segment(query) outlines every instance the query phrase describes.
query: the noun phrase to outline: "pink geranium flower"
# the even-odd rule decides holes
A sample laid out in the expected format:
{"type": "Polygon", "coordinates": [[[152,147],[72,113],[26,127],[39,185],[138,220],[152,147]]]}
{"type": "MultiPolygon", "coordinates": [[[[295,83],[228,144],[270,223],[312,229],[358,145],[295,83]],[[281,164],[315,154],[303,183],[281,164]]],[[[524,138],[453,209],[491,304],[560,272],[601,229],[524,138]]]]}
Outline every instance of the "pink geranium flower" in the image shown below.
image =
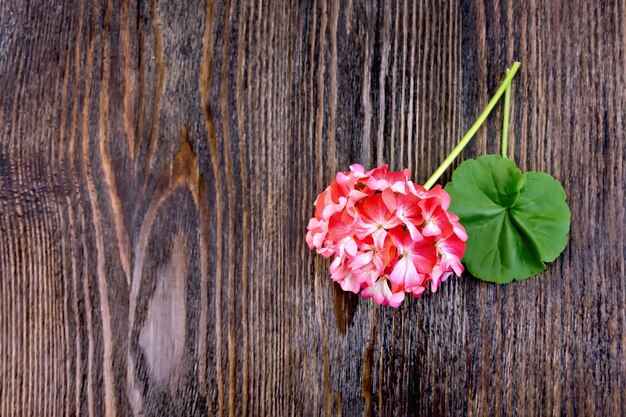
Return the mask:
{"type": "Polygon", "coordinates": [[[347,261],[345,257],[337,256],[333,262],[330,267],[331,279],[336,282],[338,282],[343,290],[352,292],[357,293],[360,291],[361,287],[359,282],[350,269],[345,265],[347,261]]]}
{"type": "Polygon", "coordinates": [[[422,240],[423,236],[418,230],[417,227],[422,224],[424,220],[421,207],[419,205],[421,199],[413,195],[407,195],[395,193],[389,188],[382,192],[382,199],[387,207],[403,224],[408,230],[412,239],[417,241],[422,240]]]}
{"type": "Polygon", "coordinates": [[[449,219],[447,212],[443,207],[439,198],[435,197],[431,197],[422,200],[419,204],[422,209],[424,220],[424,225],[422,233],[425,236],[449,236],[453,230],[453,226],[449,219]]]}
{"type": "Polygon", "coordinates": [[[391,237],[397,249],[398,258],[389,277],[392,282],[396,285],[404,286],[405,288],[410,289],[420,286],[423,281],[432,270],[436,263],[437,257],[436,250],[432,240],[428,239],[413,240],[410,233],[406,232],[401,228],[397,228],[391,231],[391,237]]]}
{"type": "Polygon", "coordinates": [[[360,239],[364,239],[369,236],[373,237],[374,243],[377,247],[382,248],[388,231],[389,230],[401,224],[401,220],[396,216],[394,212],[390,211],[384,203],[381,194],[375,194],[363,200],[362,204],[357,207],[359,215],[356,224],[356,236],[360,239]]]}
{"type": "Polygon", "coordinates": [[[308,222],[306,240],[309,247],[325,257],[335,257],[330,266],[331,279],[339,284],[343,290],[361,294],[365,298],[372,298],[376,303],[398,307],[408,292],[418,298],[428,287],[434,293],[443,281],[454,273],[460,275],[463,271],[461,259],[465,250],[467,235],[457,216],[449,211],[450,197],[439,185],[429,191],[410,180],[410,173],[407,169],[400,172],[389,171],[386,165],[368,171],[361,165],[353,164],[349,171],[337,173],[335,180],[316,198],[314,217],[308,222]]]}
{"type": "Polygon", "coordinates": [[[387,265],[389,265],[391,260],[395,255],[395,249],[390,239],[386,239],[382,247],[377,247],[371,237],[369,237],[359,243],[359,250],[356,256],[349,261],[349,267],[354,273],[363,287],[368,287],[383,273],[387,265]]]}
{"type": "Polygon", "coordinates": [[[383,305],[388,305],[392,307],[398,307],[405,298],[405,293],[401,287],[396,287],[394,292],[389,284],[389,281],[386,276],[381,276],[370,286],[364,289],[361,294],[363,298],[373,298],[376,303],[383,305]]]}

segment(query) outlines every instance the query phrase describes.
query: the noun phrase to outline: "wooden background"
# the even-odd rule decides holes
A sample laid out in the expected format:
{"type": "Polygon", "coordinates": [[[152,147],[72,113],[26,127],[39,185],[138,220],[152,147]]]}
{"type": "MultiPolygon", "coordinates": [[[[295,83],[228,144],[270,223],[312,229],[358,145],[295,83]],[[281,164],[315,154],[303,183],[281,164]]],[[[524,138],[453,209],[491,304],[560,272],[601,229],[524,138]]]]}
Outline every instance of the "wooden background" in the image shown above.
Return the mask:
{"type": "MultiPolygon", "coordinates": [[[[506,0],[492,2],[368,1],[180,1],[0,0],[0,412],[1,416],[312,415],[621,415],[626,407],[626,284],[624,277],[626,78],[626,1],[506,0]],[[514,59],[524,64],[514,83],[510,150],[522,170],[545,170],[564,183],[572,210],[571,240],[563,255],[537,278],[504,286],[483,283],[468,276],[448,280],[437,294],[409,300],[397,311],[342,292],[328,279],[328,262],[309,250],[303,238],[314,198],[338,171],[357,161],[369,166],[386,162],[393,169],[409,168],[422,183],[475,120],[514,59]]],[[[500,106],[464,153],[463,158],[499,152],[500,106]]]]}

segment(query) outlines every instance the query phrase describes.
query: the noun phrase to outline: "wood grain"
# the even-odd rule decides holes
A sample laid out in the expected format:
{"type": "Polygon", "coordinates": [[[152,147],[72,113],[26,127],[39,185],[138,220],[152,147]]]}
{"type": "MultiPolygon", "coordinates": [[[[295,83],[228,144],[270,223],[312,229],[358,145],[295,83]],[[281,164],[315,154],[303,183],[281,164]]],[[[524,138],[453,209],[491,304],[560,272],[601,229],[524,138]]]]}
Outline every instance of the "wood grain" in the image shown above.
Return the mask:
{"type": "MultiPolygon", "coordinates": [[[[626,407],[626,290],[624,265],[626,86],[626,1],[615,1],[382,2],[370,1],[245,2],[233,0],[120,2],[116,0],[0,1],[0,416],[230,415],[621,415],[626,407]],[[448,280],[438,293],[407,302],[397,311],[343,292],[328,278],[328,262],[309,250],[303,238],[314,199],[338,171],[357,161],[367,166],[388,162],[393,170],[409,167],[418,183],[424,181],[471,124],[514,59],[523,63],[515,82],[509,149],[522,170],[544,170],[563,182],[572,210],[572,230],[567,250],[544,274],[524,282],[497,287],[465,276],[448,280]]],[[[500,108],[462,154],[463,158],[498,152],[500,108]]]]}

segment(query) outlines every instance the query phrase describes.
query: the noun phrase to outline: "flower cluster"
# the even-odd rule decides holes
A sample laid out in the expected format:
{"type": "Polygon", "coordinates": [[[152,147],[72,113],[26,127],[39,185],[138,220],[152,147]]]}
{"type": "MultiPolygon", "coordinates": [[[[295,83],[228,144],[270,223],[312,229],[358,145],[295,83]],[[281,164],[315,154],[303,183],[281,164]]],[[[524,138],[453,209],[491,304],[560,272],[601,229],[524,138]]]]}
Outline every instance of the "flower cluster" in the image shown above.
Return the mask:
{"type": "Polygon", "coordinates": [[[351,165],[349,172],[340,172],[330,186],[319,195],[315,202],[315,217],[309,221],[306,240],[310,248],[327,258],[335,256],[330,268],[331,278],[340,284],[343,290],[361,294],[364,298],[373,298],[377,303],[397,307],[404,299],[406,292],[418,298],[430,283],[432,293],[454,272],[459,275],[464,271],[460,261],[465,250],[466,233],[457,216],[449,211],[450,197],[439,185],[429,191],[409,179],[411,171],[393,172],[388,170],[386,165],[367,171],[360,164],[351,165]]]}

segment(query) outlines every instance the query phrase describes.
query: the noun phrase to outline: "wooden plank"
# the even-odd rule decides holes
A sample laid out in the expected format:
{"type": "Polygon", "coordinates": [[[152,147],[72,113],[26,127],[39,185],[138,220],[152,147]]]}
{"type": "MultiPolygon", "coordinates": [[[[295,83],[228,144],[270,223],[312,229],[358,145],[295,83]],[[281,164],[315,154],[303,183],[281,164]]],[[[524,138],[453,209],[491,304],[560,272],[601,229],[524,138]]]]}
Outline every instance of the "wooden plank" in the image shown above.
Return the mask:
{"type": "MultiPolygon", "coordinates": [[[[392,2],[315,0],[311,2],[166,1],[61,0],[54,3],[0,0],[0,415],[585,415],[620,415],[626,406],[626,287],[624,281],[624,222],[626,71],[626,2],[608,1],[392,2]],[[343,292],[328,279],[328,262],[310,251],[303,238],[315,197],[334,176],[353,162],[411,169],[417,182],[424,181],[471,124],[514,59],[523,63],[515,82],[509,150],[522,170],[544,170],[563,182],[572,210],[571,240],[562,257],[536,278],[502,287],[466,277],[449,279],[436,293],[409,300],[397,311],[343,292]]],[[[463,158],[498,152],[501,116],[496,112],[463,154],[463,158]]]]}

